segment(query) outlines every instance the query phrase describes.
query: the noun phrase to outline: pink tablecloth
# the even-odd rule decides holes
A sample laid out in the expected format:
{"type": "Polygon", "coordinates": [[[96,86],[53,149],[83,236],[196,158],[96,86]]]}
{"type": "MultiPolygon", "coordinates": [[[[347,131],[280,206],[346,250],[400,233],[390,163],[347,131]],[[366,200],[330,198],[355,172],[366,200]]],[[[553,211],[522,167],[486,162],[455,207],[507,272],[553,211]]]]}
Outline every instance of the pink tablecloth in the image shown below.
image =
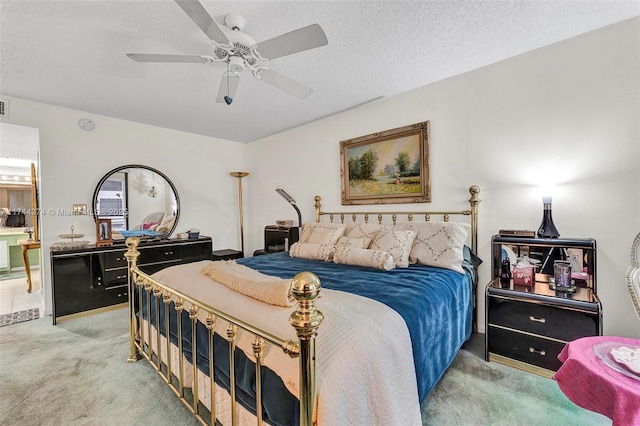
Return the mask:
{"type": "Polygon", "coordinates": [[[608,366],[594,354],[593,346],[606,342],[620,342],[620,346],[626,346],[633,347],[640,346],[640,340],[610,336],[599,336],[582,338],[569,343],[564,348],[557,358],[564,363],[553,377],[564,394],[577,405],[589,410],[603,414],[612,420],[614,426],[640,426],[640,381],[624,375],[608,366]]]}

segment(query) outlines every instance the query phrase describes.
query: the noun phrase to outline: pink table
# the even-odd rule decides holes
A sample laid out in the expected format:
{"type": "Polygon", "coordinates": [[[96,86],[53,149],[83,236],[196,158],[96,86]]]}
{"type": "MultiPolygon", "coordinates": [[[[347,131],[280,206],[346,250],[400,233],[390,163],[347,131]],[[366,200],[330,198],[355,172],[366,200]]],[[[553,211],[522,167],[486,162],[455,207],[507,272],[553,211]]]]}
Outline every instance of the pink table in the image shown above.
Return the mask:
{"type": "Polygon", "coordinates": [[[609,346],[606,342],[617,342],[616,347],[622,346],[635,347],[640,346],[640,340],[610,336],[599,336],[582,338],[568,343],[557,357],[563,364],[553,377],[564,394],[577,405],[584,408],[604,415],[611,419],[614,426],[623,426],[640,425],[640,381],[625,375],[606,364],[614,364],[614,367],[623,368],[610,359],[605,362],[594,353],[594,346],[598,348],[598,352],[602,355],[609,346]]]}

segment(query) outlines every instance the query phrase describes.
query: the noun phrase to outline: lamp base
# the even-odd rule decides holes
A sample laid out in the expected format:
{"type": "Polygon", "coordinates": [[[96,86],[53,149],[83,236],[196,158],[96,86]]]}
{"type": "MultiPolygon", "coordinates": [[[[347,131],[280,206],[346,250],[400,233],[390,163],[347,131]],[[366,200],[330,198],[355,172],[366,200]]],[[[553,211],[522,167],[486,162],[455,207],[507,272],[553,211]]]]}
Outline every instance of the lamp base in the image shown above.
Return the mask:
{"type": "Polygon", "coordinates": [[[537,231],[537,236],[541,238],[558,238],[560,235],[558,231],[553,222],[550,205],[546,204],[545,205],[542,222],[540,226],[537,231]]]}

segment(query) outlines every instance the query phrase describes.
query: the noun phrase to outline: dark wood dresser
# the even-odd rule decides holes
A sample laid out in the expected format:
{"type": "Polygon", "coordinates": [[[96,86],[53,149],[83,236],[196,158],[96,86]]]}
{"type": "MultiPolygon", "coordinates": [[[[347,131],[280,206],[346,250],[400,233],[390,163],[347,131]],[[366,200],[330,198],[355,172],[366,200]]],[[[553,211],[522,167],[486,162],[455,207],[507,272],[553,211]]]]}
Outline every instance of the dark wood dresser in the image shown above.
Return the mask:
{"type": "Polygon", "coordinates": [[[597,296],[596,243],[594,239],[549,239],[494,236],[492,242],[492,269],[493,279],[486,288],[486,360],[499,362],[550,378],[561,364],[557,357],[566,343],[582,337],[602,335],[602,306],[597,296]],[[501,281],[501,263],[505,255],[518,258],[525,256],[540,261],[533,280],[529,285],[521,285],[511,278],[501,281]],[[574,268],[583,272],[585,280],[574,280],[572,291],[556,291],[553,276],[553,261],[573,258],[574,268]]]}
{"type": "MultiPolygon", "coordinates": [[[[127,261],[123,254],[128,250],[124,243],[117,243],[112,246],[100,247],[92,245],[77,249],[67,249],[57,250],[52,248],[50,252],[52,276],[52,289],[53,325],[61,318],[126,303],[128,299],[128,270],[127,261]]],[[[140,254],[138,265],[143,272],[151,274],[170,266],[204,260],[212,260],[212,240],[209,236],[195,239],[167,239],[156,241],[142,241],[138,247],[140,254]]]]}

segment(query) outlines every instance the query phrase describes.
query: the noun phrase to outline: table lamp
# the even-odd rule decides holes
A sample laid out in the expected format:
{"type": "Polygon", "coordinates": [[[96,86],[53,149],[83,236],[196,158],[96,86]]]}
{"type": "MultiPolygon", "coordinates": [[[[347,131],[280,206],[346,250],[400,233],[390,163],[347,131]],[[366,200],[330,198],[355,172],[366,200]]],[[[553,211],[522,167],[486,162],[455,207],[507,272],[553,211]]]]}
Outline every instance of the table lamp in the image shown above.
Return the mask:
{"type": "Polygon", "coordinates": [[[558,231],[553,222],[552,215],[551,207],[553,190],[553,186],[541,186],[542,197],[543,203],[543,216],[541,224],[537,231],[537,236],[541,238],[558,238],[560,235],[558,231]]]}
{"type": "Polygon", "coordinates": [[[289,202],[296,211],[298,216],[298,227],[299,229],[302,225],[301,217],[301,213],[299,209],[296,204],[296,201],[282,188],[277,186],[276,191],[276,192],[280,194],[287,202],[289,202]]]}

